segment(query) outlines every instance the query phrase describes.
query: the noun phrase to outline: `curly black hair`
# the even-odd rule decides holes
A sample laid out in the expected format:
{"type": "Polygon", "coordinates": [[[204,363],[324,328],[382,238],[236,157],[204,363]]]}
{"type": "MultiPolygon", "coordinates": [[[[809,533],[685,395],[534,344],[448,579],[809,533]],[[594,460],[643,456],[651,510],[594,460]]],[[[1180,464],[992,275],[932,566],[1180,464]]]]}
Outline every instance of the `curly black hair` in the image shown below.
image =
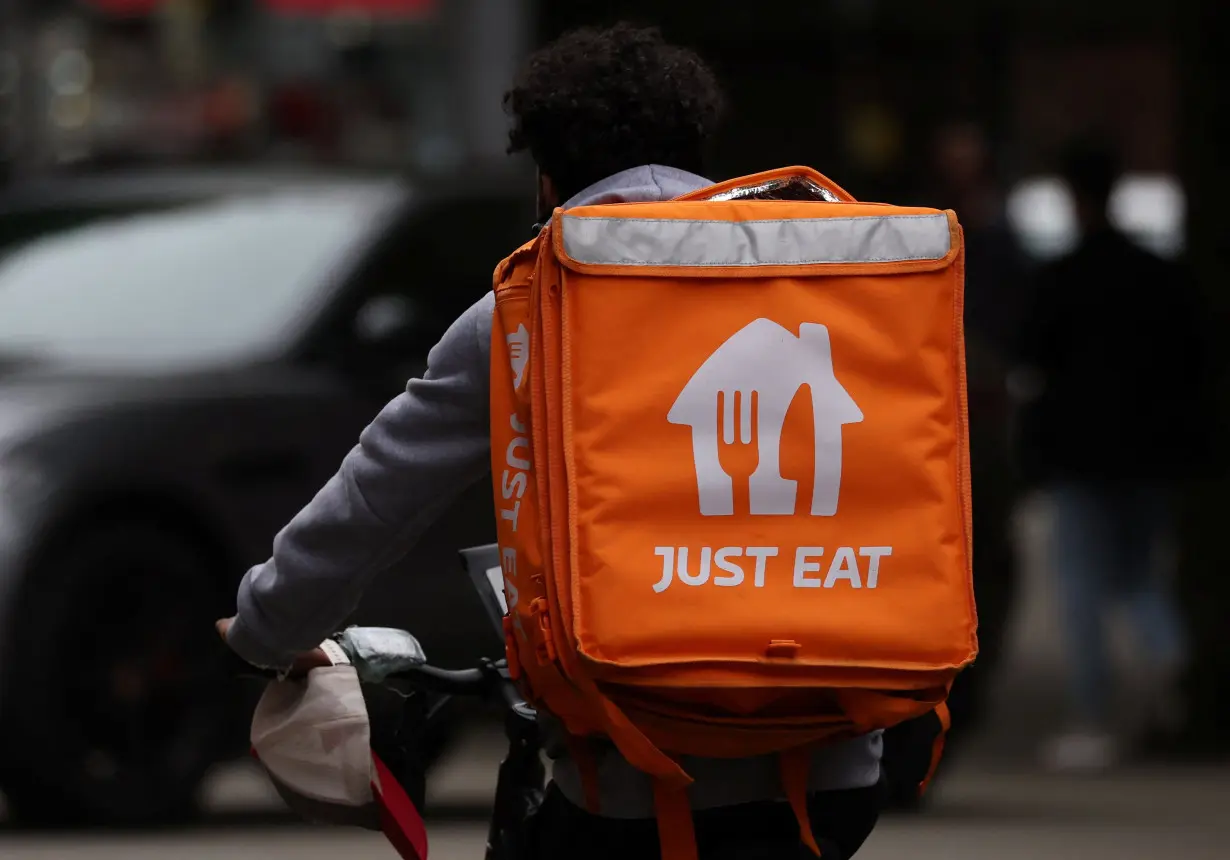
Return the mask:
{"type": "Polygon", "coordinates": [[[706,144],[724,112],[724,97],[712,71],[694,51],[667,43],[657,28],[640,28],[625,23],[602,29],[588,28],[572,31],[532,55],[503,101],[514,122],[509,135],[509,154],[528,151],[543,174],[550,177],[563,200],[589,185],[620,171],[649,163],[703,173],[706,144]]]}

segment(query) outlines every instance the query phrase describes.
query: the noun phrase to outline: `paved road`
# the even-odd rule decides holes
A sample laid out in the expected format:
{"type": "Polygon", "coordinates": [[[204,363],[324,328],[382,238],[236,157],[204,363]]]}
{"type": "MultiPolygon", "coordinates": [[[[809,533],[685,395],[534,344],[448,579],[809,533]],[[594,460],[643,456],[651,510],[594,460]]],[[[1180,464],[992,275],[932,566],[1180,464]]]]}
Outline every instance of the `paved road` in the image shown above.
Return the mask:
{"type": "MultiPolygon", "coordinates": [[[[1136,772],[1109,779],[1075,781],[1024,775],[963,774],[948,783],[933,809],[919,820],[891,819],[883,823],[859,857],[868,860],[907,858],[914,860],[1026,860],[1155,860],[1160,857],[1193,860],[1225,860],[1230,837],[1230,771],[1207,770],[1136,772]]],[[[0,856],[8,860],[252,860],[378,860],[395,857],[379,837],[263,822],[254,826],[232,825],[167,836],[89,837],[29,836],[0,832],[0,856]]],[[[481,856],[483,833],[482,825],[449,823],[432,827],[432,856],[438,860],[469,860],[481,856]]]]}
{"type": "MultiPolygon", "coordinates": [[[[859,856],[860,860],[1067,860],[1154,860],[1171,857],[1186,860],[1225,860],[1230,839],[1230,767],[1205,767],[1125,770],[1109,777],[1074,779],[1009,769],[957,770],[939,789],[933,806],[923,817],[886,819],[859,856]]],[[[0,858],[7,860],[332,860],[396,860],[380,836],[305,827],[278,816],[279,802],[253,769],[230,768],[213,780],[208,798],[213,820],[204,828],[176,834],[83,836],[33,835],[0,829],[0,858]]],[[[496,737],[477,736],[460,749],[432,782],[432,798],[439,808],[480,812],[492,789],[492,774],[499,749],[496,737]]],[[[481,856],[485,832],[480,820],[461,821],[455,818],[431,824],[432,857],[438,860],[470,860],[481,856]]]]}

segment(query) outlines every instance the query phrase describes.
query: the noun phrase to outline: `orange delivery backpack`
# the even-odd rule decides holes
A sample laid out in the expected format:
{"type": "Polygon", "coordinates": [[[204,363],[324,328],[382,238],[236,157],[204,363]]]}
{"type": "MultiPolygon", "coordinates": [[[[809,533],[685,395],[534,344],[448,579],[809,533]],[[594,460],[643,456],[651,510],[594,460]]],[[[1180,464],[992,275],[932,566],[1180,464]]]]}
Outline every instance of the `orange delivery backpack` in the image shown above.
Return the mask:
{"type": "MultiPolygon", "coordinates": [[[[814,170],[789,168],[734,180],[667,202],[611,204],[557,210],[539,235],[496,269],[491,361],[492,455],[497,528],[509,615],[504,619],[510,669],[530,701],[560,719],[571,738],[608,737],[629,762],[652,777],[664,859],[693,860],[697,851],[680,756],[737,757],[780,754],[783,791],[799,819],[801,840],[819,855],[806,814],[807,768],[815,748],[940,710],[954,678],[976,655],[963,327],[963,243],[953,212],[860,203],[814,170]]],[[[578,755],[591,811],[600,812],[592,757],[578,755]]]]}

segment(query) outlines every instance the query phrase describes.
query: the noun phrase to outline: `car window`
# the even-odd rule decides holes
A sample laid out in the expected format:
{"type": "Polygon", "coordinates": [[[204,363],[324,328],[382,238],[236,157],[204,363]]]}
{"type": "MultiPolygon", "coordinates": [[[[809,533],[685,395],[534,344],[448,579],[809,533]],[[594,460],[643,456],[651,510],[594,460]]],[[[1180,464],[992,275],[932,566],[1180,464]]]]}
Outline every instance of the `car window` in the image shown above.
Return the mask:
{"type": "Polygon", "coordinates": [[[155,204],[145,203],[59,206],[19,210],[0,214],[0,257],[10,249],[38,238],[83,227],[95,222],[117,219],[123,217],[171,210],[187,201],[175,201],[155,204]]]}
{"type": "Polygon", "coordinates": [[[403,353],[411,364],[431,347],[456,318],[491,289],[492,275],[498,262],[531,237],[533,200],[495,196],[435,201],[402,219],[361,272],[349,324],[352,350],[373,349],[386,355],[390,350],[389,337],[401,338],[392,351],[403,353]]]}
{"type": "Polygon", "coordinates": [[[12,240],[0,249],[0,348],[7,352],[28,351],[55,359],[106,367],[190,366],[255,357],[277,346],[320,308],[334,273],[373,230],[373,222],[390,207],[389,192],[346,190],[228,196],[154,211],[118,212],[63,223],[35,236],[12,240]]]}

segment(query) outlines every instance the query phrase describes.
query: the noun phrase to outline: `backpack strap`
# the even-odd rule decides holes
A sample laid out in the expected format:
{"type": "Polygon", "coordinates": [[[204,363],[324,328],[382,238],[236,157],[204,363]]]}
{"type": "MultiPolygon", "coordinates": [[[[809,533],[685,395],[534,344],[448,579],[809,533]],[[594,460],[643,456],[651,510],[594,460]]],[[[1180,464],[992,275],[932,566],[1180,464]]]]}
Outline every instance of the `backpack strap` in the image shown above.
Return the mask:
{"type": "Polygon", "coordinates": [[[815,838],[809,817],[808,806],[808,783],[813,747],[808,744],[783,752],[779,755],[780,773],[783,790],[795,815],[799,827],[800,841],[817,857],[821,857],[821,851],[815,838]]]}
{"type": "Polygon", "coordinates": [[[691,806],[686,787],[672,784],[660,778],[653,778],[654,803],[659,835],[661,860],[698,860],[698,848],[691,806]]]}
{"type": "Polygon", "coordinates": [[[928,771],[919,788],[919,796],[924,795],[935,775],[942,757],[947,733],[951,725],[951,718],[947,703],[943,702],[938,705],[934,711],[939,720],[940,729],[933,741],[928,771]]]}
{"type": "Polygon", "coordinates": [[[676,760],[657,747],[629,718],[620,707],[598,688],[594,682],[585,676],[580,676],[575,679],[578,688],[595,700],[599,707],[604,730],[627,761],[639,770],[679,790],[684,790],[693,781],[676,760]]]}

